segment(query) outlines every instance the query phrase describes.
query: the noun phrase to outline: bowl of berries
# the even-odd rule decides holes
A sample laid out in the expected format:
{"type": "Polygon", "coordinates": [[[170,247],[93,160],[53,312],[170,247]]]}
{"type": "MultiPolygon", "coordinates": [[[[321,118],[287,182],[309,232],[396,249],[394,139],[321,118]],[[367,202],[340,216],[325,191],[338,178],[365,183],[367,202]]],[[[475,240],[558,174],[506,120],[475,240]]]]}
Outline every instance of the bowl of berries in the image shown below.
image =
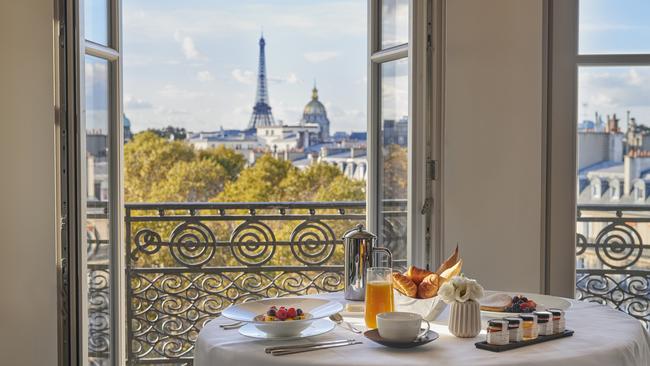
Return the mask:
{"type": "Polygon", "coordinates": [[[286,297],[258,300],[230,306],[222,312],[222,316],[233,320],[251,323],[259,330],[273,337],[291,337],[296,336],[306,329],[317,319],[326,318],[343,310],[343,305],[339,302],[315,298],[286,297]]]}
{"type": "Polygon", "coordinates": [[[487,292],[485,296],[479,300],[481,312],[486,315],[493,316],[516,316],[523,313],[531,313],[535,311],[543,311],[552,308],[558,308],[564,310],[568,309],[572,305],[569,301],[562,298],[539,294],[517,294],[498,292],[487,292]]]}

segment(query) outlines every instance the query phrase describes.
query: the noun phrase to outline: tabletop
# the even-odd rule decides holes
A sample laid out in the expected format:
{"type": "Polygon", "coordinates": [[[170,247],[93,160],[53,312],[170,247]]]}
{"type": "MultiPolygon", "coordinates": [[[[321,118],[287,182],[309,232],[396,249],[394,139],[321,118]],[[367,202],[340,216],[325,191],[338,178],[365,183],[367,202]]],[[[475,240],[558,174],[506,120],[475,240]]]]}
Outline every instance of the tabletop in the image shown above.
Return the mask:
{"type": "MultiPolygon", "coordinates": [[[[447,328],[448,307],[432,325],[432,329],[440,334],[440,338],[432,343],[411,349],[395,349],[382,346],[338,326],[331,332],[318,336],[307,338],[311,342],[348,338],[360,340],[363,344],[283,356],[272,356],[264,352],[265,347],[281,344],[304,343],[305,339],[281,342],[255,339],[243,336],[236,330],[223,330],[217,325],[232,322],[228,319],[218,318],[208,323],[199,334],[195,350],[195,366],[239,365],[243,366],[272,365],[319,365],[328,366],[353,365],[357,366],[398,365],[506,365],[547,366],[552,364],[577,366],[600,365],[650,365],[650,337],[639,321],[621,312],[599,304],[570,300],[573,304],[566,312],[566,327],[575,331],[574,336],[500,353],[476,349],[474,343],[485,340],[485,331],[475,338],[467,339],[458,338],[450,334],[447,328]]],[[[365,329],[362,312],[355,315],[345,314],[345,319],[361,329],[365,329]]],[[[341,293],[317,295],[319,297],[345,302],[341,293]]]]}

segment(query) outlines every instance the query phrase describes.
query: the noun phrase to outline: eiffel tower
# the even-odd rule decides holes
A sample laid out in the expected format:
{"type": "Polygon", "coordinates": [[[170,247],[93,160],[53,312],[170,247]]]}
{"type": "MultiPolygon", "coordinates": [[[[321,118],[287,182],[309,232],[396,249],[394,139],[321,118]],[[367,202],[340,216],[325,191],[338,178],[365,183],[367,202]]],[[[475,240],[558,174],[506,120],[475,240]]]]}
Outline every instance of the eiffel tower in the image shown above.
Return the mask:
{"type": "Polygon", "coordinates": [[[259,41],[259,59],[257,83],[256,101],[254,106],[252,115],[249,122],[248,129],[254,129],[258,127],[271,126],[275,124],[272,114],[268,96],[265,57],[265,41],[262,35],[259,41]]]}

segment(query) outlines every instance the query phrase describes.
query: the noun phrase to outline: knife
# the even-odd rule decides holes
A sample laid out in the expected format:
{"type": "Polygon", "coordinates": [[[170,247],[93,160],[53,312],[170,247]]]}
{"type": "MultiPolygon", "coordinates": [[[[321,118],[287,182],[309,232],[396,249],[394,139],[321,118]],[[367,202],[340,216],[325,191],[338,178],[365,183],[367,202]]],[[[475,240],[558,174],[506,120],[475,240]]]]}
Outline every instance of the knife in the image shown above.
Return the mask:
{"type": "Polygon", "coordinates": [[[287,350],[297,349],[302,348],[309,348],[322,345],[326,345],[344,343],[353,342],[355,339],[342,339],[338,340],[318,342],[307,343],[292,345],[286,345],[269,347],[265,348],[265,353],[270,353],[274,351],[287,350]]]}
{"type": "Polygon", "coordinates": [[[279,356],[292,354],[312,351],[324,349],[335,348],[353,345],[361,344],[364,342],[358,341],[348,342],[335,344],[325,345],[321,345],[308,348],[301,348],[292,350],[288,350],[272,351],[271,354],[275,356],[279,356]]]}

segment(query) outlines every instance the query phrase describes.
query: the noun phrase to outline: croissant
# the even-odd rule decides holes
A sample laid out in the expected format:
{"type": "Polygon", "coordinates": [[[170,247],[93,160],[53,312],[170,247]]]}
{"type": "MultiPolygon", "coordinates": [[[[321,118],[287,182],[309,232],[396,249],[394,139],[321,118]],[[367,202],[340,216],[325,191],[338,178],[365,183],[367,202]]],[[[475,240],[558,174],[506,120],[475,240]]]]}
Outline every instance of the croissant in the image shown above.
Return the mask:
{"type": "Polygon", "coordinates": [[[417,292],[418,298],[425,299],[433,297],[437,295],[440,284],[440,278],[437,274],[432,274],[428,276],[418,285],[417,292]]]}
{"type": "Polygon", "coordinates": [[[435,273],[439,275],[441,275],[443,272],[452,267],[458,262],[459,258],[459,253],[458,244],[455,249],[454,253],[443,262],[440,266],[435,273]]]}
{"type": "Polygon", "coordinates": [[[417,285],[421,283],[424,278],[433,273],[429,271],[428,270],[419,268],[414,266],[410,266],[405,274],[405,276],[409,278],[417,285]]]}
{"type": "Polygon", "coordinates": [[[417,293],[418,289],[417,285],[413,281],[407,277],[397,272],[392,273],[393,283],[394,287],[401,293],[409,297],[415,297],[417,293]]]}

